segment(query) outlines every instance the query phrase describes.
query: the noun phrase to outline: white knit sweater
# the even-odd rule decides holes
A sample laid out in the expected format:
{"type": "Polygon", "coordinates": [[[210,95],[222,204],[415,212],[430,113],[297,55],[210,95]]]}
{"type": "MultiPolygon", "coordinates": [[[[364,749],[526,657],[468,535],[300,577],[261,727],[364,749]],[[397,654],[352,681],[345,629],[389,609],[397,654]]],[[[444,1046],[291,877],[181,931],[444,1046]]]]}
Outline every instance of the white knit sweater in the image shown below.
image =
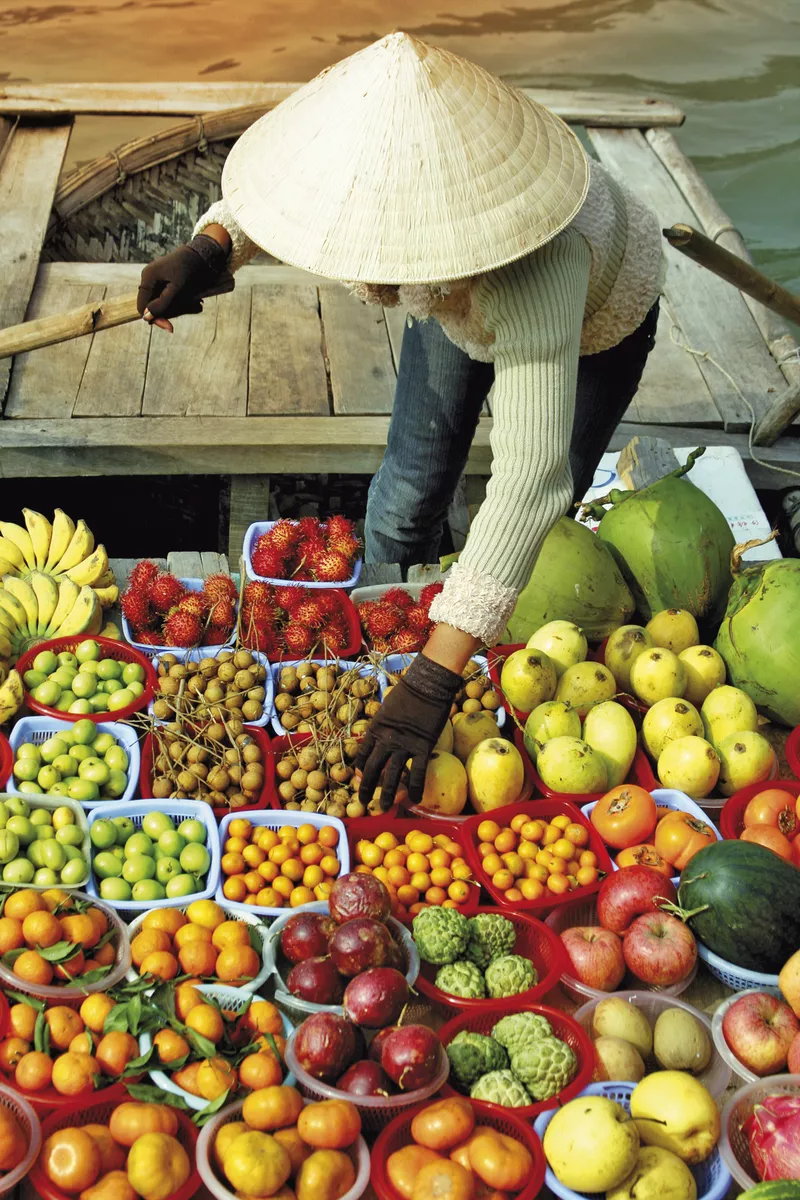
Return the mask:
{"type": "MultiPolygon", "coordinates": [[[[585,202],[571,224],[548,244],[512,265],[451,287],[400,287],[399,302],[416,318],[437,318],[450,339],[473,358],[494,363],[492,470],[485,500],[471,528],[465,549],[431,608],[431,619],[457,627],[491,646],[501,637],[520,591],[528,581],[544,538],[569,505],[573,491],[568,458],[573,419],[579,355],[597,353],[617,344],[639,326],[662,289],[664,268],[660,230],[656,218],[624,184],[592,161],[590,186],[585,202]]],[[[198,221],[195,234],[213,222],[224,226],[232,240],[231,269],[235,270],[259,251],[234,220],[224,201],[218,202],[198,221]]],[[[354,288],[365,301],[385,300],[385,289],[354,288]]]]}

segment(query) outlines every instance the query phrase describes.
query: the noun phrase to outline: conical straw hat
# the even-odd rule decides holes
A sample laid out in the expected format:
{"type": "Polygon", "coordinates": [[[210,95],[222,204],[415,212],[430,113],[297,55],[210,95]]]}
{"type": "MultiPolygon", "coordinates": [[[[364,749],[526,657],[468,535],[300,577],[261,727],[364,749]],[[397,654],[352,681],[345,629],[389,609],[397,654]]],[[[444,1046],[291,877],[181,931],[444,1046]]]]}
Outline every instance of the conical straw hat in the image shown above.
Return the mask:
{"type": "Polygon", "coordinates": [[[254,242],[282,261],[337,280],[381,284],[425,284],[458,279],[491,270],[525,256],[553,238],[577,214],[588,188],[588,160],[578,140],[561,119],[476,65],[403,33],[394,33],[322,72],[247,130],[233,147],[223,171],[222,192],[237,222],[254,242]]]}

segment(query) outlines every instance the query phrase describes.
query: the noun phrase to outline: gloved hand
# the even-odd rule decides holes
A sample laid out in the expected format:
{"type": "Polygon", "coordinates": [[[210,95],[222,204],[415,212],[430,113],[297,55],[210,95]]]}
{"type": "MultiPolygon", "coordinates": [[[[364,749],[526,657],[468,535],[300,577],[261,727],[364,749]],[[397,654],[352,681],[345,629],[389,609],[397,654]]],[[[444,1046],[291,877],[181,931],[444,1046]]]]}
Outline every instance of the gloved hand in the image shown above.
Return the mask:
{"type": "Polygon", "coordinates": [[[203,305],[197,294],[210,288],[226,270],[228,253],[214,238],[200,233],[188,244],[182,245],[169,254],[154,260],[143,269],[137,300],[137,307],[141,316],[147,310],[155,318],[169,318],[185,314],[201,312],[203,305]]]}
{"type": "Polygon", "coordinates": [[[454,699],[463,682],[462,676],[425,657],[421,652],[385,699],[377,715],[372,719],[357,756],[356,765],[363,773],[359,794],[360,801],[366,806],[372,798],[376,786],[381,785],[381,801],[384,811],[391,807],[407,760],[411,759],[408,782],[409,801],[413,804],[419,803],[422,796],[428,759],[448,719],[454,699]]]}

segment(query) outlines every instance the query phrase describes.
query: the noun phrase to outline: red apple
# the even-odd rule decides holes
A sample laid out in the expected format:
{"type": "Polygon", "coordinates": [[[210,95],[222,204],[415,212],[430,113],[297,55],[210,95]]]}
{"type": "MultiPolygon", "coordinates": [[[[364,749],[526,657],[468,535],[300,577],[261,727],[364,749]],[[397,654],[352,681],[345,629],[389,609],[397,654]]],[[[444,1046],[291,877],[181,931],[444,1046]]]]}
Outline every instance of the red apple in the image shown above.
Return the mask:
{"type": "Polygon", "coordinates": [[[570,959],[575,976],[585,985],[604,992],[612,992],[618,987],[626,971],[622,941],[614,932],[597,927],[575,927],[565,930],[561,935],[561,939],[570,959]]]}
{"type": "Polygon", "coordinates": [[[674,985],[687,977],[695,965],[697,954],[696,942],[693,934],[683,922],[672,916],[659,912],[649,912],[636,918],[626,932],[623,942],[623,950],[625,961],[633,974],[650,986],[661,987],[674,985]]]}
{"type": "MultiPolygon", "coordinates": [[[[722,1024],[723,1034],[728,1045],[740,1062],[757,1076],[768,1076],[784,1070],[800,1028],[800,1023],[786,1003],[778,998],[766,993],[752,992],[737,999],[726,1012],[722,1024]]],[[[797,1059],[800,1047],[794,1046],[794,1055],[797,1059]]]]}
{"type": "Polygon", "coordinates": [[[800,1032],[794,1038],[789,1049],[787,1064],[789,1073],[794,1074],[800,1073],[800,1032]]]}
{"type": "Polygon", "coordinates": [[[676,904],[677,894],[672,881],[649,867],[637,865],[623,868],[608,874],[601,885],[597,897],[597,909],[598,919],[602,927],[623,935],[637,917],[647,912],[660,911],[658,901],[664,899],[676,904]]]}

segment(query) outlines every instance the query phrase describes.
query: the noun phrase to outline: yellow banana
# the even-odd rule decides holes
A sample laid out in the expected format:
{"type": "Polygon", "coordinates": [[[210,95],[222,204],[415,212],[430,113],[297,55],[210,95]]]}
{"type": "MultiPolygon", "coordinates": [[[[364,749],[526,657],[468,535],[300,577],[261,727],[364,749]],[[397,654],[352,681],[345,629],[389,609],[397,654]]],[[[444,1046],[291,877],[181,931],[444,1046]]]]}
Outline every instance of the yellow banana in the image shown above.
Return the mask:
{"type": "Polygon", "coordinates": [[[59,636],[61,623],[66,620],[78,599],[80,588],[71,580],[65,577],[58,582],[59,599],[50,621],[49,627],[45,632],[52,637],[59,636]]]}
{"type": "Polygon", "coordinates": [[[10,719],[21,707],[24,697],[24,689],[22,680],[17,670],[11,670],[7,678],[0,688],[0,725],[10,719]]]}
{"type": "Polygon", "coordinates": [[[26,581],[16,576],[4,576],[3,581],[3,587],[18,600],[26,615],[26,625],[31,635],[36,635],[39,621],[38,602],[35,592],[26,581]]]}
{"type": "Polygon", "coordinates": [[[36,632],[41,636],[46,633],[59,599],[59,590],[58,585],[52,576],[41,571],[31,573],[27,581],[37,598],[38,610],[38,623],[36,632]]]}
{"type": "Polygon", "coordinates": [[[0,534],[17,546],[24,560],[24,565],[31,569],[36,569],[36,560],[32,541],[29,532],[19,525],[11,522],[0,522],[0,534]]]}
{"type": "Polygon", "coordinates": [[[93,589],[103,609],[111,608],[117,601],[119,597],[119,588],[115,585],[104,587],[100,587],[95,585],[93,589]]]}
{"type": "Polygon", "coordinates": [[[100,545],[94,552],[75,566],[65,571],[66,576],[74,581],[79,587],[84,585],[93,586],[108,569],[108,556],[104,546],[100,545]]]}
{"type": "Polygon", "coordinates": [[[54,513],[50,543],[45,569],[49,572],[53,572],[61,559],[65,554],[75,532],[75,524],[69,516],[62,510],[57,508],[54,513]]]}
{"type": "Polygon", "coordinates": [[[27,632],[27,616],[25,610],[17,598],[10,593],[5,587],[5,584],[8,579],[14,577],[4,576],[2,581],[3,585],[0,589],[0,606],[10,617],[13,621],[16,629],[24,633],[27,632]]]}
{"type": "Polygon", "coordinates": [[[100,636],[113,640],[122,640],[122,633],[118,625],[113,622],[107,622],[100,631],[100,636]]]}
{"type": "Polygon", "coordinates": [[[91,554],[94,548],[94,537],[84,520],[80,519],[77,524],[75,531],[63,556],[52,568],[54,574],[58,575],[63,574],[80,563],[91,554]]]}
{"type": "Polygon", "coordinates": [[[0,556],[0,576],[7,574],[18,574],[18,569],[15,564],[4,557],[0,556]]]}
{"type": "MultiPolygon", "coordinates": [[[[97,606],[93,615],[87,627],[85,632],[92,635],[97,635],[102,627],[104,620],[102,605],[97,600],[97,606]]],[[[94,593],[96,598],[96,593],[94,593]]]]}
{"type": "Polygon", "coordinates": [[[4,632],[9,635],[13,633],[18,627],[15,618],[0,604],[0,632],[4,632]]]}
{"type": "Polygon", "coordinates": [[[58,630],[58,636],[74,636],[88,631],[92,622],[97,620],[98,615],[101,611],[99,602],[92,588],[87,585],[80,588],[78,597],[72,609],[58,630]]]}
{"type": "Polygon", "coordinates": [[[21,551],[18,545],[7,537],[0,536],[0,556],[11,563],[13,570],[18,571],[26,569],[27,564],[21,551]]]}
{"type": "Polygon", "coordinates": [[[52,526],[48,519],[42,514],[27,508],[22,508],[23,515],[27,529],[30,535],[35,555],[37,569],[42,570],[46,563],[48,557],[52,532],[52,526]]]}
{"type": "Polygon", "coordinates": [[[116,582],[116,578],[114,572],[109,568],[93,585],[96,588],[112,587],[116,582]]]}
{"type": "Polygon", "coordinates": [[[12,655],[13,649],[11,641],[4,631],[0,631],[0,653],[4,658],[8,658],[12,655]]]}

